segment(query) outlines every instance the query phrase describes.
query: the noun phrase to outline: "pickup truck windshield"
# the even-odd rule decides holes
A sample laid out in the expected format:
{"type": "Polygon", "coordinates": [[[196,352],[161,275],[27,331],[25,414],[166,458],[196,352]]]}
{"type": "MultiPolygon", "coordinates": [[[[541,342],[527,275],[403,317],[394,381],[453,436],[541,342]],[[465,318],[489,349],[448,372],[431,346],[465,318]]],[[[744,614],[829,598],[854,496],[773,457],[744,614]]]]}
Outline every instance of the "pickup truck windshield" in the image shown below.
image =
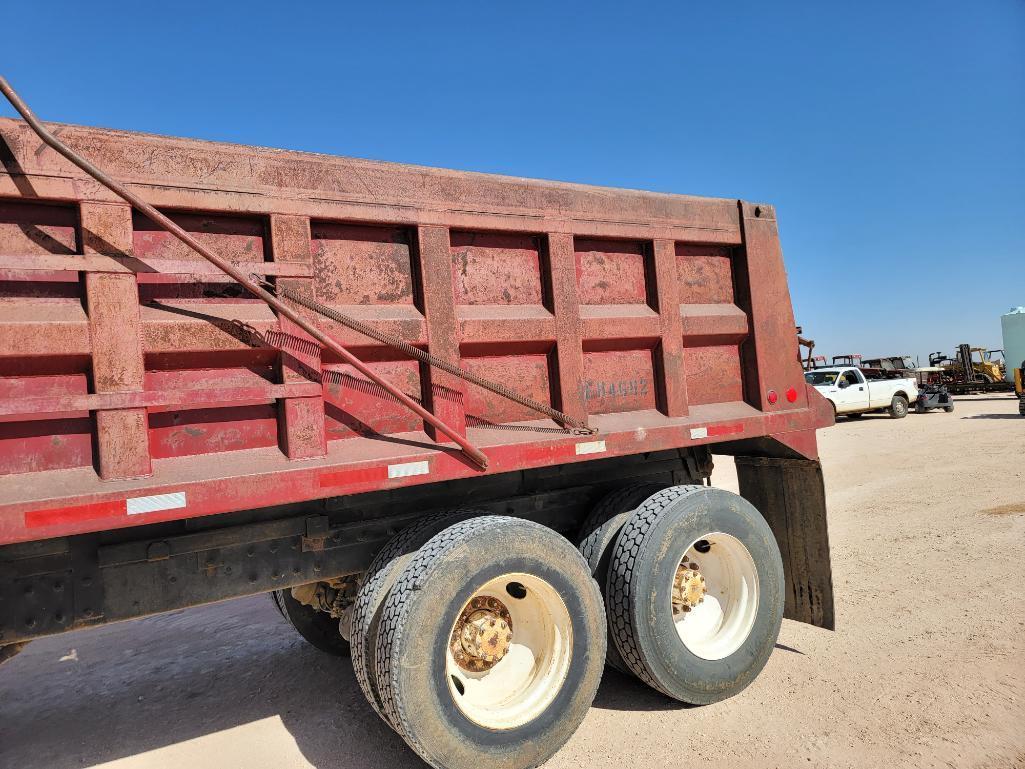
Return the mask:
{"type": "Polygon", "coordinates": [[[830,385],[834,384],[837,378],[837,372],[825,372],[811,371],[805,373],[806,382],[813,385],[830,385]]]}

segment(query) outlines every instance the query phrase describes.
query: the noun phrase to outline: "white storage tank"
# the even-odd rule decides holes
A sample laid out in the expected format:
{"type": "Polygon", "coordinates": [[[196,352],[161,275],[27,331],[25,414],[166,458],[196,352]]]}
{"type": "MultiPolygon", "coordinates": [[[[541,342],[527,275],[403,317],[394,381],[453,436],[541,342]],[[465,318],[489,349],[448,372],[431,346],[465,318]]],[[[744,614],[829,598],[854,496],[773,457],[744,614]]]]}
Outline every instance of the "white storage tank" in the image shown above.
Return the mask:
{"type": "Polygon", "coordinates": [[[1001,321],[1005,359],[1007,363],[1007,380],[1013,383],[1013,369],[1020,367],[1025,359],[1025,307],[1012,308],[1007,314],[1001,316],[1001,321]]]}

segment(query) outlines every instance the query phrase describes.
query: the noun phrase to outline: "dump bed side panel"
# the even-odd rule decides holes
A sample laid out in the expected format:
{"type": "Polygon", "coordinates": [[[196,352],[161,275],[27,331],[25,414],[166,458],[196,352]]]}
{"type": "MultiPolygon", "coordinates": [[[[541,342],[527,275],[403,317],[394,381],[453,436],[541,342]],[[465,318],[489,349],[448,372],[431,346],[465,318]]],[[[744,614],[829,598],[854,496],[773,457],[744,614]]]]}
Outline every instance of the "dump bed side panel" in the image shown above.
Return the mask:
{"type": "MultiPolygon", "coordinates": [[[[330,320],[311,318],[368,364],[486,452],[493,473],[771,434],[804,433],[828,421],[820,402],[808,400],[796,353],[793,317],[772,207],[732,201],[604,189],[64,126],[57,129],[63,141],[133,188],[220,255],[472,372],[592,424],[594,436],[573,435],[527,408],[417,362],[330,320]]],[[[301,331],[47,148],[20,121],[0,122],[0,544],[461,477],[480,473],[372,382],[312,343],[301,331]]],[[[794,440],[814,454],[814,440],[794,440]]]]}

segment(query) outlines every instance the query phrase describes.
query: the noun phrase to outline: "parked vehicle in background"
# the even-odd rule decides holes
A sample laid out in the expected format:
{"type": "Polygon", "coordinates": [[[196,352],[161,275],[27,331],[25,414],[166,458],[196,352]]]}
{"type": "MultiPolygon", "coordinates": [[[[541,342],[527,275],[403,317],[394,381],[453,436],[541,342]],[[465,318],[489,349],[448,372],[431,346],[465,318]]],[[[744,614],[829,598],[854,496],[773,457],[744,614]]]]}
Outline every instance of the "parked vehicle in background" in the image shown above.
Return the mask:
{"type": "Polygon", "coordinates": [[[920,367],[910,355],[901,355],[867,359],[863,359],[860,369],[869,380],[876,379],[911,378],[915,380],[919,391],[917,398],[912,402],[915,412],[921,414],[932,410],[941,409],[948,413],[954,411],[954,400],[945,382],[943,367],[920,367]]]}
{"type": "Polygon", "coordinates": [[[919,394],[914,404],[915,412],[920,414],[937,409],[943,409],[946,413],[954,412],[954,400],[942,378],[943,369],[935,367],[921,367],[914,370],[913,374],[919,389],[919,394]]]}
{"type": "Polygon", "coordinates": [[[880,369],[885,371],[904,372],[915,370],[918,366],[914,359],[909,355],[902,355],[900,356],[892,356],[868,359],[863,359],[860,364],[862,368],[880,369]]]}
{"type": "Polygon", "coordinates": [[[1005,378],[1005,365],[1003,359],[1003,350],[988,350],[982,347],[975,347],[968,344],[960,344],[952,359],[941,352],[935,352],[929,355],[929,366],[944,368],[944,382],[952,393],[959,394],[1000,391],[1007,391],[1012,388],[1005,378]]]}
{"type": "Polygon", "coordinates": [[[910,403],[918,401],[919,392],[916,381],[912,378],[871,378],[859,367],[832,367],[805,372],[805,381],[817,389],[833,406],[836,414],[852,417],[858,417],[866,413],[886,411],[894,418],[902,418],[907,415],[910,403]]]}
{"type": "Polygon", "coordinates": [[[832,366],[858,366],[862,365],[862,354],[841,354],[832,357],[832,366]]]}

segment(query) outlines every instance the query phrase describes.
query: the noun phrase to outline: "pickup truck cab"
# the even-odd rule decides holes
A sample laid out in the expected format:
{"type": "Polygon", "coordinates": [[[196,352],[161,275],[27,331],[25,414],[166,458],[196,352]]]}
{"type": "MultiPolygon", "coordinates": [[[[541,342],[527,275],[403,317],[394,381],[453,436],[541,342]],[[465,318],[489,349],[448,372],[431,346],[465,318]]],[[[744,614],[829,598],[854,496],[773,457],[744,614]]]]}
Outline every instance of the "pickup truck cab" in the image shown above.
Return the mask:
{"type": "Polygon", "coordinates": [[[848,366],[817,369],[805,373],[806,381],[817,389],[834,407],[836,414],[859,418],[864,413],[879,411],[888,411],[892,418],[902,418],[908,414],[909,403],[916,402],[919,394],[915,380],[910,378],[874,378],[867,375],[861,368],[848,366]]]}

